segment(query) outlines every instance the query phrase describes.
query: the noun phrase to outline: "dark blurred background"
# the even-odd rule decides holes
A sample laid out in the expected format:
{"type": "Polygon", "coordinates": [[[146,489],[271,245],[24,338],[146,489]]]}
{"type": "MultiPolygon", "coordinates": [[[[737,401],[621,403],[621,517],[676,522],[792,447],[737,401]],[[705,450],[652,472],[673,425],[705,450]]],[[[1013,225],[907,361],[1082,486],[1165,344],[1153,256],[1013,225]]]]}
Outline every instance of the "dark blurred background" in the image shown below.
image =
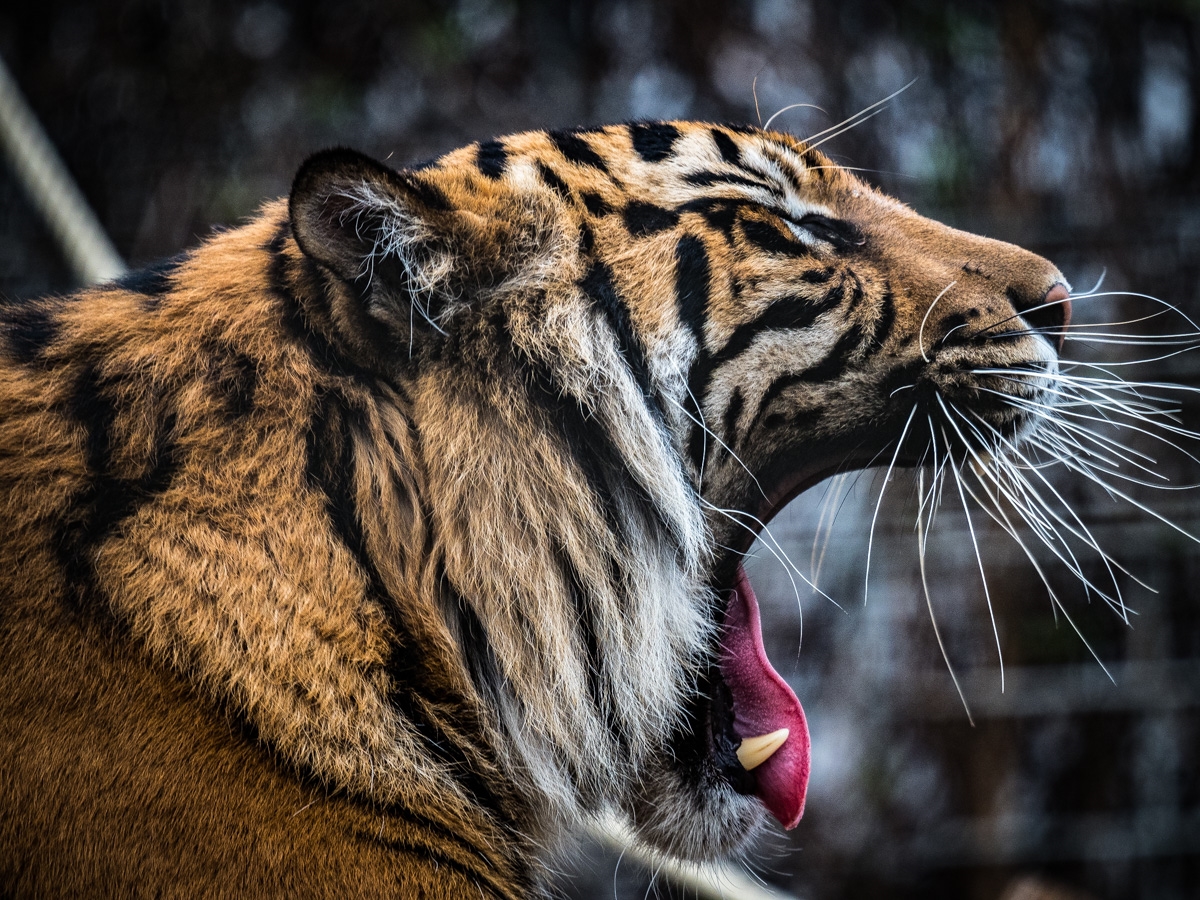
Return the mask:
{"type": "MultiPolygon", "coordinates": [[[[816,104],[781,114],[775,124],[802,136],[820,131],[916,80],[877,116],[823,147],[928,216],[1032,248],[1055,260],[1080,292],[1104,276],[1105,289],[1146,293],[1199,317],[1200,219],[1200,4],[1190,0],[958,3],[783,0],[498,0],[258,3],[189,2],[8,3],[0,14],[0,52],[121,254],[134,265],[170,255],[287,191],[292,173],[307,153],[331,145],[353,145],[400,166],[500,132],[641,118],[684,117],[754,123],[793,103],[816,104]]],[[[866,534],[883,479],[870,475],[803,497],[773,528],[792,558],[843,607],[792,586],[784,568],[764,550],[754,570],[776,665],[797,686],[814,730],[814,773],[807,815],[796,832],[768,836],[751,863],[766,880],[806,898],[1200,898],[1200,559],[1195,545],[1152,518],[1068,476],[1055,483],[1105,546],[1159,593],[1119,580],[1138,615],[1127,625],[1059,566],[1044,565],[1050,585],[1115,679],[1111,682],[1060,612],[1018,546],[975,516],[1007,678],[1001,693],[999,657],[964,516],[940,512],[928,553],[930,595],[976,724],[970,725],[935,643],[918,571],[911,478],[890,485],[876,531],[869,602],[862,604],[866,534]]],[[[11,298],[74,288],[77,279],[7,166],[0,168],[0,293],[11,298]]],[[[637,898],[681,890],[586,842],[563,866],[567,896],[637,898]]],[[[1138,298],[1106,297],[1076,303],[1081,323],[1136,317],[1158,308],[1138,298]]],[[[1146,503],[1195,531],[1200,514],[1188,493],[1145,493],[1146,503]]],[[[1148,365],[1137,377],[1197,385],[1198,363],[1186,355],[1148,365]]],[[[1156,451],[1154,467],[1183,482],[1200,480],[1200,464],[1156,451]]],[[[1068,342],[1068,352],[1130,359],[1153,352],[1068,342]]],[[[1192,328],[1177,317],[1147,325],[1167,332],[1192,328]]],[[[1196,404],[1184,396],[1183,421],[1197,427],[1196,404]]],[[[1083,565],[1098,580],[1105,570],[1094,556],[1083,565]]]]}

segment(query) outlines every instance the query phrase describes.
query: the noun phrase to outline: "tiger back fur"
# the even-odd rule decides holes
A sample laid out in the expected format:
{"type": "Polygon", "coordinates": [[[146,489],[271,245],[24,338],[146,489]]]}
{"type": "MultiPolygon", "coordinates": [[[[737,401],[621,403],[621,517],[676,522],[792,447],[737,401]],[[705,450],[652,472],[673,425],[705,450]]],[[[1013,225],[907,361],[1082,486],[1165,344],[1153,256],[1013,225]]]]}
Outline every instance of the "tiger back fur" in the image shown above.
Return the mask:
{"type": "Polygon", "coordinates": [[[12,896],[129,895],[525,897],[543,889],[541,859],[561,825],[612,805],[630,818],[642,839],[671,854],[703,859],[741,848],[766,818],[752,775],[731,767],[719,664],[724,603],[754,532],[739,517],[769,518],[792,494],[832,471],[920,453],[898,445],[916,394],[966,406],[1013,436],[1029,426],[1019,408],[994,402],[980,386],[1038,398],[1056,364],[1056,333],[1067,321],[1062,274],[1034,254],[923,219],[788,135],[694,123],[641,123],[588,130],[525,134],[462,148],[427,166],[396,172],[350,151],[326,151],[304,164],[290,197],[169,262],[72,296],[6,303],[0,319],[0,882],[12,896]],[[1029,367],[1028,382],[990,382],[970,370],[986,364],[1029,367]],[[1003,341],[977,337],[1005,321],[1003,341]]]}

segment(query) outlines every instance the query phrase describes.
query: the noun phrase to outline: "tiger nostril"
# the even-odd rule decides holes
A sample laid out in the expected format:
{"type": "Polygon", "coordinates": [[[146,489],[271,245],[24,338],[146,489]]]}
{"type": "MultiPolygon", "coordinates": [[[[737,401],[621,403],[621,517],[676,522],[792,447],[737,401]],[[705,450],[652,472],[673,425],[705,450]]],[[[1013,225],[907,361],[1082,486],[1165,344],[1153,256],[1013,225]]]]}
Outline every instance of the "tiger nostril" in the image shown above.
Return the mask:
{"type": "Polygon", "coordinates": [[[1031,328],[1043,334],[1052,344],[1058,353],[1061,353],[1066,334],[1071,318],[1071,308],[1069,290],[1065,284],[1058,282],[1052,286],[1039,302],[1027,306],[1017,305],[1018,314],[1031,328]]]}
{"type": "Polygon", "coordinates": [[[1067,331],[1071,318],[1071,302],[1069,298],[1069,290],[1065,284],[1059,282],[1052,287],[1043,300],[1043,307],[1048,311],[1054,311],[1056,315],[1056,339],[1052,341],[1057,352],[1061,354],[1067,331]]]}

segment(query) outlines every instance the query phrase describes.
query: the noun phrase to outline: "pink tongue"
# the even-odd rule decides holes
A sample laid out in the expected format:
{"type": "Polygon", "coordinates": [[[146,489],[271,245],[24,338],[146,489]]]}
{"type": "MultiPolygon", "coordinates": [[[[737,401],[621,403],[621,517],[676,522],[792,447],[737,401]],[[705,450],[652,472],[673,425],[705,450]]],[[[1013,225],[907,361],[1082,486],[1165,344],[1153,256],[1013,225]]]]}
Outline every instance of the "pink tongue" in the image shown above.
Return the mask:
{"type": "Polygon", "coordinates": [[[769,811],[788,829],[794,828],[802,816],[810,767],[810,740],[804,713],[797,697],[781,676],[771,666],[764,649],[757,601],[743,568],[739,563],[735,584],[729,598],[721,642],[720,671],[732,695],[735,734],[741,739],[767,734],[782,728],[790,729],[789,738],[771,757],[753,770],[757,780],[757,794],[769,811]]]}

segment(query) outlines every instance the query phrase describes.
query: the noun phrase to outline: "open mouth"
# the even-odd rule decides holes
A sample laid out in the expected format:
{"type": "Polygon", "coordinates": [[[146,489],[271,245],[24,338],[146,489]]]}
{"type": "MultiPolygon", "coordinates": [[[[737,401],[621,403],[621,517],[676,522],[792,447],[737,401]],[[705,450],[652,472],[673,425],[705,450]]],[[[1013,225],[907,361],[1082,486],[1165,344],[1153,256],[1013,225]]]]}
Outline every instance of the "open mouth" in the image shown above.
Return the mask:
{"type": "MultiPolygon", "coordinates": [[[[794,828],[802,817],[811,767],[811,740],[802,704],[787,682],[773,667],[765,651],[758,601],[742,563],[751,541],[744,535],[736,538],[718,568],[715,584],[723,607],[717,661],[708,676],[700,711],[709,758],[715,771],[739,793],[757,797],[786,830],[794,828]]],[[[928,461],[929,441],[926,430],[904,428],[901,442],[869,454],[861,445],[841,458],[840,464],[783,475],[755,522],[766,523],[796,495],[836,471],[876,466],[910,468],[928,461]]],[[[1002,399],[993,418],[997,432],[1006,434],[1015,429],[1020,418],[1002,399]]],[[[958,447],[957,432],[948,426],[943,431],[942,451],[966,460],[970,451],[958,447]]],[[[916,397],[919,412],[933,423],[945,414],[943,407],[916,397]]],[[[979,414],[982,421],[989,421],[988,410],[979,414]]]]}
{"type": "Polygon", "coordinates": [[[717,678],[709,718],[709,739],[714,760],[727,779],[741,793],[756,795],[785,828],[794,828],[802,816],[810,770],[810,736],[800,700],[769,661],[764,648],[758,604],[743,566],[739,561],[732,587],[728,593],[721,633],[717,678]]]}
{"type": "MultiPolygon", "coordinates": [[[[799,699],[781,675],[773,667],[765,651],[758,601],[741,560],[750,547],[748,539],[745,546],[731,547],[718,580],[723,609],[717,660],[708,678],[704,731],[710,760],[717,771],[737,792],[758,798],[766,808],[787,830],[795,827],[802,817],[811,766],[811,742],[805,715],[799,699]]],[[[822,477],[810,472],[807,478],[794,476],[759,520],[766,523],[796,495],[822,477]]]]}

